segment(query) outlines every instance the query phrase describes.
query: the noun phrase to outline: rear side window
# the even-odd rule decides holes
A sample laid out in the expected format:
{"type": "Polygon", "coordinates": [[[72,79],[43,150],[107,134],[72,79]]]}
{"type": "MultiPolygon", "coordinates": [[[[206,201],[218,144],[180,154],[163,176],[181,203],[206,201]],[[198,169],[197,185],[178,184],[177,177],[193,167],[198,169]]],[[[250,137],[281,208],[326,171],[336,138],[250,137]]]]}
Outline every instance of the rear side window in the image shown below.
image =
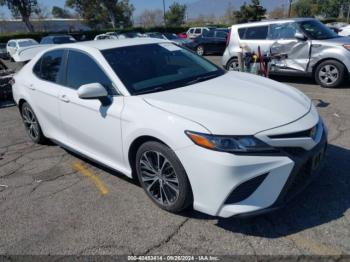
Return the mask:
{"type": "Polygon", "coordinates": [[[60,82],[61,73],[62,69],[62,63],[64,54],[64,50],[53,50],[43,55],[33,68],[33,72],[40,78],[44,80],[56,83],[60,82]]]}
{"type": "Polygon", "coordinates": [[[245,35],[246,28],[239,28],[238,31],[239,37],[240,39],[244,39],[244,35],[245,35]]]}
{"type": "Polygon", "coordinates": [[[195,34],[201,34],[201,29],[200,28],[196,28],[195,30],[195,34]]]}
{"type": "Polygon", "coordinates": [[[94,60],[86,54],[76,51],[69,51],[67,64],[67,68],[66,85],[71,88],[77,90],[81,86],[85,84],[99,83],[105,87],[107,91],[110,95],[116,95],[116,91],[112,85],[111,81],[94,60]]]}
{"type": "Polygon", "coordinates": [[[221,31],[216,31],[216,37],[221,38],[226,38],[228,34],[227,32],[221,31]]]}
{"type": "Polygon", "coordinates": [[[267,38],[268,30],[268,26],[260,26],[258,27],[250,27],[246,28],[245,32],[243,37],[242,38],[240,34],[240,37],[241,39],[250,40],[263,40],[267,38]]]}

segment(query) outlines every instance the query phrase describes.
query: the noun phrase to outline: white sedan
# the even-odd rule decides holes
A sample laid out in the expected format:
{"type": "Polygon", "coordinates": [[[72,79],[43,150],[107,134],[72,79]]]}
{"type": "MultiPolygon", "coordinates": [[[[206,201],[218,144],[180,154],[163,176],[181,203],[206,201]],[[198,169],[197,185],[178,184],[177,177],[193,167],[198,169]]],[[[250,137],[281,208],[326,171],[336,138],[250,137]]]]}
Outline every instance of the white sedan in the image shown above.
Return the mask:
{"type": "Polygon", "coordinates": [[[38,45],[38,42],[33,39],[11,39],[13,40],[9,40],[6,47],[8,55],[9,54],[12,58],[21,48],[25,48],[31,46],[38,45]]]}
{"type": "Polygon", "coordinates": [[[163,209],[173,212],[178,212],[192,206],[196,210],[212,215],[224,217],[261,213],[282,206],[305,186],[319,173],[327,142],[326,129],[316,109],[309,98],[292,87],[265,78],[238,72],[226,72],[205,59],[168,41],[143,38],[114,41],[94,41],[56,46],[36,55],[13,79],[13,94],[29,136],[35,143],[43,143],[49,138],[60,145],[138,180],[151,200],[163,209]]]}

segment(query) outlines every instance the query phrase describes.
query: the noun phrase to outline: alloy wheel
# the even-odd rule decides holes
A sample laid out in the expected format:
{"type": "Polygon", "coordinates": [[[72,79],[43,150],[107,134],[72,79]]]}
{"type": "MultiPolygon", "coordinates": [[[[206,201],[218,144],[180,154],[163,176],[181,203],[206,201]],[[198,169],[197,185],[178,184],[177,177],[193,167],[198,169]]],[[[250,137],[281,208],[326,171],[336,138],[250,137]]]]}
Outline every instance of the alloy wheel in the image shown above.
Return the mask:
{"type": "Polygon", "coordinates": [[[198,46],[197,49],[197,54],[201,56],[205,55],[204,54],[204,48],[202,46],[198,46]]]}
{"type": "Polygon", "coordinates": [[[176,173],[174,168],[168,159],[164,155],[159,152],[153,151],[147,151],[142,154],[140,160],[141,180],[144,185],[146,190],[151,197],[157,202],[161,205],[166,206],[173,205],[171,204],[175,203],[179,196],[179,181],[176,173]]]}
{"type": "Polygon", "coordinates": [[[333,65],[325,65],[320,69],[319,74],[319,76],[320,82],[326,85],[331,85],[335,83],[338,80],[339,76],[339,72],[338,68],[333,65]]]}
{"type": "Polygon", "coordinates": [[[33,112],[29,107],[25,106],[24,105],[22,112],[23,121],[28,134],[34,140],[38,139],[39,135],[40,135],[39,130],[39,126],[35,116],[33,112]]]}
{"type": "Polygon", "coordinates": [[[239,71],[239,64],[237,59],[233,59],[229,64],[228,69],[228,71],[239,71]]]}

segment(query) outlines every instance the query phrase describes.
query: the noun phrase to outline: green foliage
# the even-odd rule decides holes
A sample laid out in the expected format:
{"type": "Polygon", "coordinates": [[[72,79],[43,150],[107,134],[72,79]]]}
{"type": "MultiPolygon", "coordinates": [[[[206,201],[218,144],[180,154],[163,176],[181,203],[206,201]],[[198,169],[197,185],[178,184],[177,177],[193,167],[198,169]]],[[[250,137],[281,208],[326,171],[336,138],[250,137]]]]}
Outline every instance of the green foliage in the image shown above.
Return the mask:
{"type": "Polygon", "coordinates": [[[71,8],[72,8],[83,18],[87,21],[87,24],[93,28],[106,27],[110,25],[114,28],[121,27],[130,27],[132,23],[131,19],[134,9],[133,5],[127,0],[66,0],[66,5],[71,8]]]}
{"type": "Polygon", "coordinates": [[[63,8],[57,6],[53,6],[52,10],[51,12],[53,17],[56,18],[71,18],[72,16],[69,11],[63,8]]]}
{"type": "Polygon", "coordinates": [[[34,28],[32,24],[31,24],[29,20],[30,16],[34,13],[39,13],[40,11],[37,0],[0,0],[0,6],[6,5],[9,9],[14,17],[21,17],[23,22],[24,22],[29,32],[34,32],[34,28]]]}
{"type": "Polygon", "coordinates": [[[182,5],[176,2],[174,2],[169,8],[169,10],[165,13],[165,17],[166,25],[172,27],[180,26],[183,24],[184,24],[187,6],[186,8],[186,5],[182,5]]]}
{"type": "Polygon", "coordinates": [[[233,13],[234,19],[236,23],[243,23],[255,21],[259,21],[265,18],[266,12],[266,8],[262,7],[259,0],[252,0],[250,5],[248,5],[245,3],[241,6],[239,11],[233,11],[233,13]]]}
{"type": "Polygon", "coordinates": [[[349,7],[350,1],[348,0],[298,0],[293,2],[292,9],[292,15],[300,17],[311,17],[319,15],[326,17],[332,17],[334,18],[346,16],[349,7]]]}

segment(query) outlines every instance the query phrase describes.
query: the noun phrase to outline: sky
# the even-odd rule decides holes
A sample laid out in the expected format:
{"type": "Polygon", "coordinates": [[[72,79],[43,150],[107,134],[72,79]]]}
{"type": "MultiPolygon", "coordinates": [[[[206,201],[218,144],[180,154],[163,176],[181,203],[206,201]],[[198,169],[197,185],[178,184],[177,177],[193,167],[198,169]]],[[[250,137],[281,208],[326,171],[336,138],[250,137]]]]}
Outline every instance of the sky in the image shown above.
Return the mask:
{"type": "MultiPolygon", "coordinates": [[[[135,15],[139,15],[139,14],[146,9],[163,9],[163,0],[130,0],[130,2],[134,5],[135,9],[135,15]]],[[[53,6],[58,6],[63,7],[65,2],[65,0],[39,0],[38,2],[48,8],[48,10],[51,10],[53,6]]],[[[4,13],[8,18],[10,15],[10,13],[6,7],[0,7],[0,13],[4,13]]],[[[176,0],[176,2],[183,3],[187,3],[194,2],[194,0],[176,0]]],[[[166,6],[168,6],[174,2],[174,0],[165,0],[166,4],[166,6]]]]}

